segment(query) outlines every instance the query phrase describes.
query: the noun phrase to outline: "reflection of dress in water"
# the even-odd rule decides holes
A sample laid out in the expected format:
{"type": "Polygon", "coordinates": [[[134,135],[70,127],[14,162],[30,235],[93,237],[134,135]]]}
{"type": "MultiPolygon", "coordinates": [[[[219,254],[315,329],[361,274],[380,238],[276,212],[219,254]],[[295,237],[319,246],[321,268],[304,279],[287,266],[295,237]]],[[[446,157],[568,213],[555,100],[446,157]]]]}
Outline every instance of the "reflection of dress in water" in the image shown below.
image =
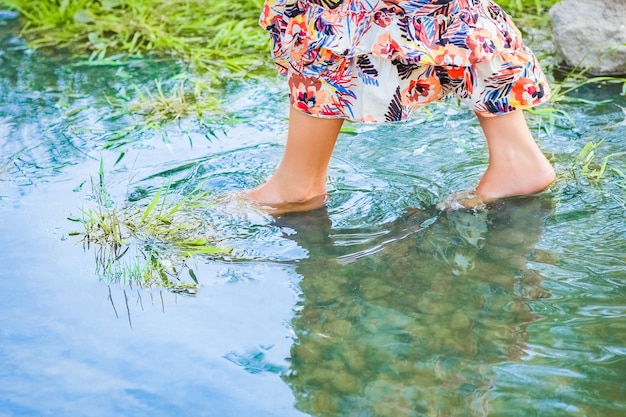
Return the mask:
{"type": "MultiPolygon", "coordinates": [[[[461,212],[448,213],[428,228],[391,243],[376,255],[365,257],[341,257],[356,260],[344,266],[337,265],[337,248],[342,246],[340,231],[333,231],[333,242],[329,242],[330,226],[320,229],[319,225],[291,225],[297,232],[294,238],[311,251],[310,259],[300,265],[302,300],[293,324],[297,340],[292,348],[290,374],[284,377],[296,394],[298,409],[316,416],[421,416],[425,415],[458,416],[483,416],[488,414],[489,395],[494,383],[492,367],[501,362],[519,359],[524,353],[525,327],[535,319],[528,305],[529,300],[547,295],[540,285],[542,277],[526,267],[526,257],[540,238],[541,206],[537,199],[511,201],[483,215],[461,212]],[[330,248],[334,253],[319,253],[330,248]]],[[[419,214],[395,221],[389,228],[392,235],[405,236],[408,229],[418,229],[425,218],[419,214]]],[[[316,213],[292,217],[295,223],[315,219],[316,213]]],[[[355,233],[349,233],[345,239],[354,239],[355,233]]]]}
{"type": "Polygon", "coordinates": [[[339,117],[369,122],[406,120],[414,109],[447,96],[456,96],[473,110],[486,116],[502,114],[540,104],[549,98],[548,84],[534,54],[525,46],[520,33],[506,13],[494,2],[486,0],[266,0],[260,22],[270,33],[274,60],[280,72],[287,75],[292,105],[305,113],[322,117],[339,117]]]}

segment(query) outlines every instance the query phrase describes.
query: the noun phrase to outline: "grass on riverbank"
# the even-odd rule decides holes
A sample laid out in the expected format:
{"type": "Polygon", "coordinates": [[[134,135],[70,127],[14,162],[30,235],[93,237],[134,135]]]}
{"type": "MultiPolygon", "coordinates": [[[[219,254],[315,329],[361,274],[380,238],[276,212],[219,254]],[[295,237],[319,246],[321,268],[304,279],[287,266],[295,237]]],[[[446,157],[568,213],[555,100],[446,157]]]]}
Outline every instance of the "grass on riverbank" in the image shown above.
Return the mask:
{"type": "Polygon", "coordinates": [[[152,56],[173,58],[185,61],[197,72],[218,76],[226,70],[232,75],[241,75],[259,66],[259,57],[267,51],[267,39],[257,22],[262,0],[239,0],[235,2],[220,0],[9,0],[0,0],[0,4],[16,10],[24,17],[23,35],[33,48],[66,48],[78,56],[88,56],[91,61],[152,56]]]}
{"type": "Polygon", "coordinates": [[[514,15],[534,15],[539,16],[544,15],[551,6],[560,1],[561,0],[500,0],[496,2],[503,7],[508,12],[514,15]]]}
{"type": "Polygon", "coordinates": [[[6,7],[19,11],[23,19],[22,35],[33,49],[66,50],[78,59],[83,59],[90,65],[104,65],[117,64],[140,58],[169,59],[178,61],[181,65],[180,75],[185,80],[170,90],[159,90],[160,81],[151,87],[139,89],[135,99],[128,106],[128,112],[146,114],[150,122],[158,123],[187,116],[201,116],[219,108],[219,89],[226,80],[250,76],[259,68],[268,68],[268,38],[258,24],[259,13],[263,4],[262,0],[240,0],[233,2],[220,0],[0,0],[0,8],[6,7]]]}

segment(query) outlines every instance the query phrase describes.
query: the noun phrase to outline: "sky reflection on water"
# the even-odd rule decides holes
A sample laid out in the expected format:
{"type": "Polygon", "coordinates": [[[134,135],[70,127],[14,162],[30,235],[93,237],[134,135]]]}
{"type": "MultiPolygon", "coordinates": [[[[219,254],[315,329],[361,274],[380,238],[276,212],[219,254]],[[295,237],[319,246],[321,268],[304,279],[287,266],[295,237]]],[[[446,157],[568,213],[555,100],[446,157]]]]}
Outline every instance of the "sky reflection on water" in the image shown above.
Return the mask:
{"type": "MultiPolygon", "coordinates": [[[[541,132],[542,144],[562,175],[550,192],[537,198],[513,199],[482,213],[440,213],[433,207],[444,194],[473,185],[484,168],[485,150],[474,118],[453,103],[435,104],[405,125],[379,127],[355,126],[357,134],[342,134],[330,168],[329,209],[276,220],[211,209],[206,213],[240,260],[198,260],[199,291],[194,297],[106,282],[97,277],[94,256],[69,234],[80,226],[66,220],[89,204],[89,183],[104,162],[107,187],[115,203],[124,204],[134,191],[148,190],[143,202],[168,181],[178,190],[199,185],[216,194],[257,185],[270,173],[280,157],[285,122],[283,113],[276,111],[285,94],[274,80],[229,86],[227,109],[242,118],[239,124],[166,125],[166,142],[160,133],[129,130],[127,144],[107,149],[113,134],[127,128],[133,119],[108,117],[112,110],[103,97],[116,94],[124,83],[149,83],[156,73],[173,70],[160,64],[118,68],[73,67],[58,57],[26,52],[7,24],[0,32],[0,135],[0,295],[0,416],[289,416],[424,416],[428,415],[553,416],[620,416],[626,413],[626,314],[626,232],[623,193],[614,171],[600,187],[570,174],[572,158],[588,140],[603,142],[599,155],[623,152],[625,101],[612,86],[585,90],[587,99],[613,97],[613,103],[561,105],[578,123],[573,127],[561,118],[550,135],[541,132]]],[[[624,157],[611,160],[611,166],[626,172],[624,157]]]]}

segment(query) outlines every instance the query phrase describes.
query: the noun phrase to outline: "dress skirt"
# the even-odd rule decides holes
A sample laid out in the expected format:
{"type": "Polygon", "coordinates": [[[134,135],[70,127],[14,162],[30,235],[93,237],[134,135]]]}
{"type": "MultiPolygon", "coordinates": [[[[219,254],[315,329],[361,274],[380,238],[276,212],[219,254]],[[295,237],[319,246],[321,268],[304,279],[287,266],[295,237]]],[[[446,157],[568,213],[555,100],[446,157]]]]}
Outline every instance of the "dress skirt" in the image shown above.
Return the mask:
{"type": "Polygon", "coordinates": [[[414,109],[442,98],[456,96],[473,111],[485,116],[496,116],[537,105],[549,99],[550,93],[547,80],[534,54],[524,43],[521,35],[509,16],[496,4],[489,0],[266,0],[259,22],[271,34],[272,56],[280,73],[287,76],[291,104],[302,112],[319,117],[347,119],[366,122],[389,122],[406,120],[414,109]]]}

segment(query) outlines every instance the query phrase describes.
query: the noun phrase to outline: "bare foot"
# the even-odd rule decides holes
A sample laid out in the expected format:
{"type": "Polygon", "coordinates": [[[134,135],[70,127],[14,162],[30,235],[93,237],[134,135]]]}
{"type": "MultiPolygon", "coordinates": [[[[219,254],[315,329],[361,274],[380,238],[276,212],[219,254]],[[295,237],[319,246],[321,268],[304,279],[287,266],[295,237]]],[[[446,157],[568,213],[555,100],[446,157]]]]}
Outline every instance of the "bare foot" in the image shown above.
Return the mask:
{"type": "Polygon", "coordinates": [[[273,216],[276,216],[287,213],[311,211],[324,207],[328,199],[326,194],[320,195],[304,200],[293,202],[273,202],[271,203],[255,201],[249,192],[246,196],[259,205],[260,209],[273,216]]]}
{"type": "Polygon", "coordinates": [[[471,192],[458,193],[446,198],[438,207],[445,209],[466,208],[474,208],[507,197],[531,195],[545,190],[555,179],[555,173],[553,168],[536,144],[526,122],[521,110],[496,117],[488,117],[477,115],[486,138],[489,151],[489,165],[475,190],[471,192]]]}
{"type": "Polygon", "coordinates": [[[533,195],[545,190],[555,180],[555,173],[553,168],[543,154],[534,163],[524,163],[518,159],[506,167],[500,169],[490,165],[475,190],[463,190],[447,196],[436,207],[441,210],[476,209],[484,208],[488,204],[500,199],[510,197],[533,195]]]}
{"type": "Polygon", "coordinates": [[[555,171],[543,154],[537,154],[530,157],[524,157],[520,155],[516,155],[507,163],[490,164],[476,188],[476,194],[483,202],[487,203],[499,199],[507,197],[530,195],[538,193],[544,190],[551,185],[555,178],[555,171]]]}

